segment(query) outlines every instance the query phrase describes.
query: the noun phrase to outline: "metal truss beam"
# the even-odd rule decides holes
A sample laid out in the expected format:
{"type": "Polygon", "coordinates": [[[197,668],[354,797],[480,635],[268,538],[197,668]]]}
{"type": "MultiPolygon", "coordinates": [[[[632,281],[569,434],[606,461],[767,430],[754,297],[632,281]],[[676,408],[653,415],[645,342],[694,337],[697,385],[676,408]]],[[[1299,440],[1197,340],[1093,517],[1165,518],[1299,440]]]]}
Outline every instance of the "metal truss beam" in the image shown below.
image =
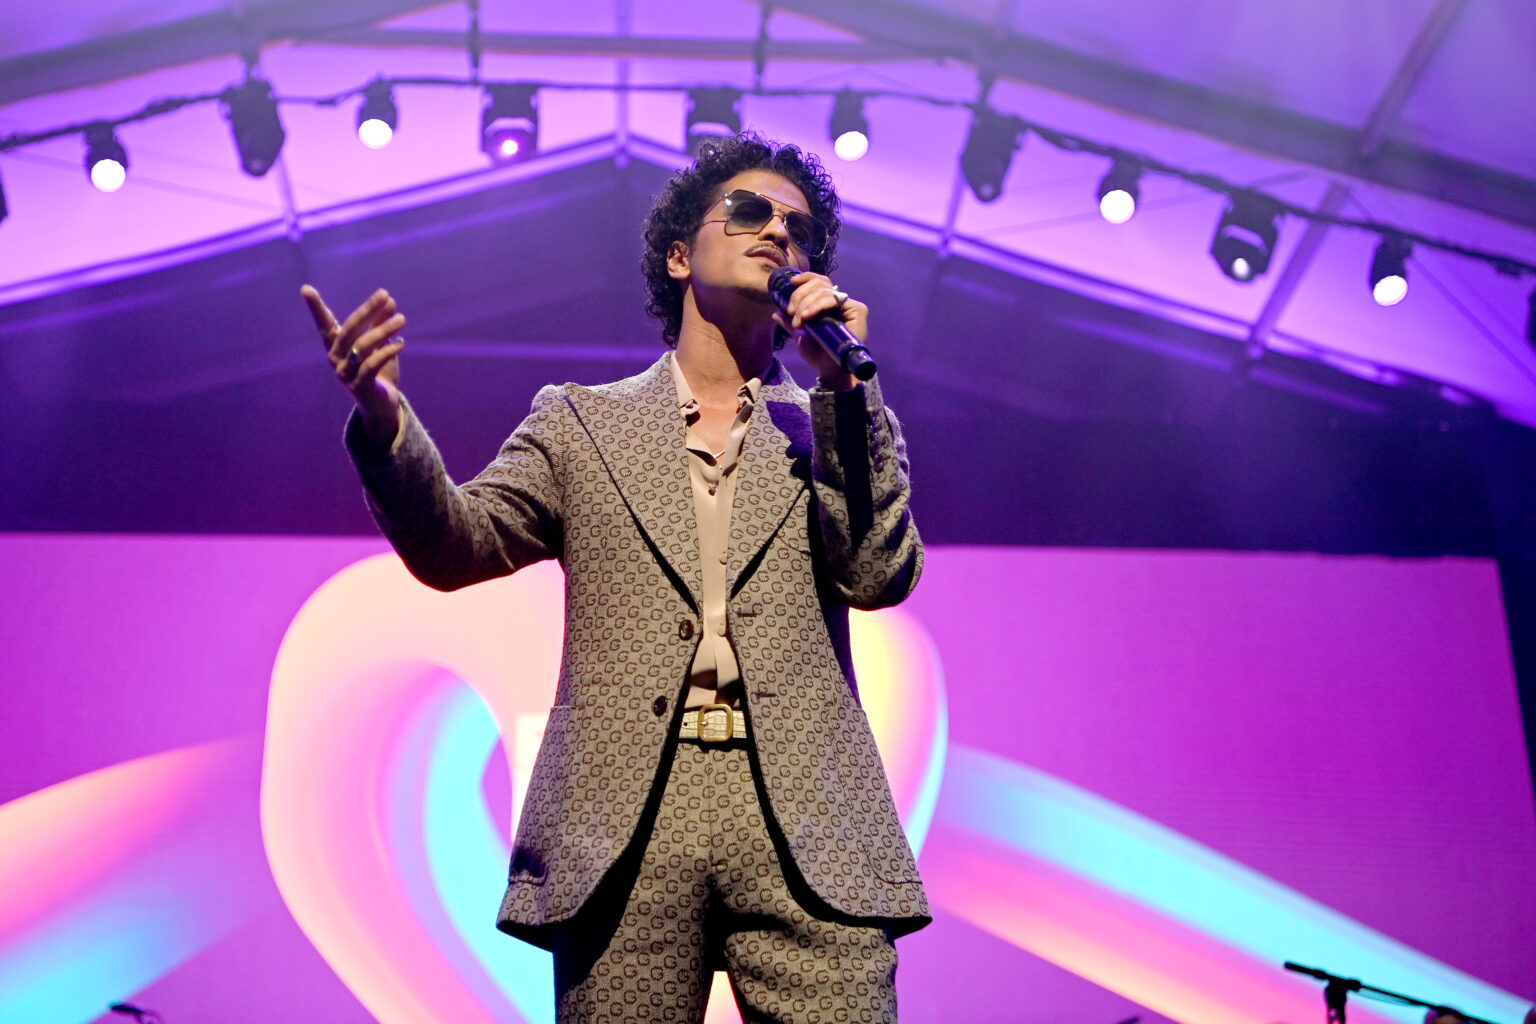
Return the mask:
{"type": "Polygon", "coordinates": [[[0,106],[36,96],[90,86],[160,69],[228,55],[255,54],[264,46],[297,38],[369,25],[434,4],[420,0],[288,0],[270,5],[246,5],[243,16],[226,9],[137,30],[100,37],[68,46],[0,60],[0,106]]]}
{"type": "MultiPolygon", "coordinates": [[[[480,40],[486,53],[619,59],[671,59],[751,63],[757,51],[755,38],[719,38],[484,32],[480,40]]],[[[769,40],[765,53],[767,59],[835,63],[886,62],[922,59],[903,46],[862,42],[778,41],[769,40]]],[[[450,31],[367,28],[316,34],[312,42],[368,48],[410,48],[465,49],[465,34],[450,31]]]]}
{"type": "MultiPolygon", "coordinates": [[[[1136,117],[1192,131],[1257,152],[1426,197],[1536,229],[1536,180],[1386,137],[1387,126],[1463,4],[1460,0],[1443,0],[1426,23],[1425,30],[1371,123],[1358,129],[1171,79],[950,15],[889,0],[774,0],[774,7],[838,27],[863,38],[859,42],[769,42],[768,59],[859,64],[924,59],[968,63],[978,70],[1082,98],[1136,117]]],[[[249,53],[265,45],[290,40],[372,47],[464,48],[462,33],[377,29],[377,22],[430,5],[419,0],[289,0],[272,6],[251,8],[245,19],[220,12],[0,62],[0,105],[44,93],[81,87],[222,54],[249,53]]],[[[756,40],[488,33],[483,38],[485,51],[623,59],[752,60],[756,40]]]]}

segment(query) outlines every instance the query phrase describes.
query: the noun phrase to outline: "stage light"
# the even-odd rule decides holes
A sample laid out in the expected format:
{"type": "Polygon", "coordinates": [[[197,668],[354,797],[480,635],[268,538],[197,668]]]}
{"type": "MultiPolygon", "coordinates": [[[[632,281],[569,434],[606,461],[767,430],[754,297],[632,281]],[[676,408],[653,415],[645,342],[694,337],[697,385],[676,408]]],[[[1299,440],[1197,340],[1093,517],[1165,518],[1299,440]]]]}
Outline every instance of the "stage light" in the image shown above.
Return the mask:
{"type": "Polygon", "coordinates": [[[963,176],[978,200],[987,204],[999,198],[1014,153],[1020,146],[1023,126],[1017,118],[1000,114],[982,105],[975,110],[969,135],[960,159],[963,176]]]}
{"type": "Polygon", "coordinates": [[[1134,215],[1139,196],[1140,167],[1128,161],[1116,160],[1100,183],[1098,191],[1100,211],[1105,220],[1116,225],[1125,223],[1134,215]]]}
{"type": "Polygon", "coordinates": [[[285,142],[285,132],[280,120],[276,101],[273,97],[270,84],[260,78],[250,77],[242,85],[227,90],[221,98],[224,114],[230,125],[242,168],[248,175],[259,178],[265,175],[276,161],[285,142]]]}
{"type": "Polygon", "coordinates": [[[1534,347],[1536,347],[1536,289],[1533,289],[1528,304],[1528,316],[1526,328],[1526,340],[1534,347]]]}
{"type": "Polygon", "coordinates": [[[485,90],[482,118],[482,149],[495,163],[506,164],[528,159],[537,152],[538,117],[536,98],[537,86],[518,84],[514,85],[488,85],[485,90]]]}
{"type": "Polygon", "coordinates": [[[375,80],[364,89],[363,101],[359,108],[357,118],[357,131],[359,139],[366,148],[376,150],[382,149],[390,143],[398,123],[398,112],[394,102],[390,85],[383,80],[375,80]]]}
{"type": "Polygon", "coordinates": [[[1412,250],[1408,242],[1399,236],[1390,235],[1383,238],[1376,250],[1372,261],[1369,278],[1374,300],[1381,306],[1392,306],[1401,301],[1407,294],[1406,261],[1412,250]]]}
{"type": "Polygon", "coordinates": [[[829,127],[829,134],[833,141],[834,153],[844,161],[856,161],[864,156],[868,149],[868,122],[863,111],[863,96],[845,89],[836,97],[829,127]]]}
{"type": "Polygon", "coordinates": [[[92,182],[99,191],[113,193],[124,185],[129,164],[126,151],[117,138],[113,125],[102,122],[97,122],[86,127],[84,134],[86,145],[85,167],[92,182]]]}
{"type": "Polygon", "coordinates": [[[1217,228],[1210,251],[1212,256],[1226,275],[1236,281],[1247,282],[1264,273],[1269,266],[1278,238],[1277,218],[1282,211],[1278,203],[1267,197],[1252,193],[1240,192],[1232,195],[1217,228]]]}
{"type": "Polygon", "coordinates": [[[690,105],[686,121],[686,139],[689,153],[697,160],[704,145],[714,139],[737,135],[741,130],[741,120],[737,105],[742,94],[736,89],[722,87],[718,88],[697,88],[689,92],[690,105]]]}

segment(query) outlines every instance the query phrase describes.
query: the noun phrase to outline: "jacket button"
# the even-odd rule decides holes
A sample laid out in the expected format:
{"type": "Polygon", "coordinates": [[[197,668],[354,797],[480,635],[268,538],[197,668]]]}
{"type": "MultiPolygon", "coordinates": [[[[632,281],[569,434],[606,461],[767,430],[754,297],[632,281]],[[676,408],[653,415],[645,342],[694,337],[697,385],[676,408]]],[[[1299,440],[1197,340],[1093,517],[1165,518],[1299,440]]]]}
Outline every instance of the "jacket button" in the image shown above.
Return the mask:
{"type": "Polygon", "coordinates": [[[694,626],[691,620],[687,619],[681,619],[678,624],[678,635],[682,640],[687,640],[692,637],[694,630],[694,626]]]}
{"type": "Polygon", "coordinates": [[[652,707],[654,714],[658,717],[663,716],[667,710],[668,702],[666,696],[659,696],[654,701],[652,707]]]}

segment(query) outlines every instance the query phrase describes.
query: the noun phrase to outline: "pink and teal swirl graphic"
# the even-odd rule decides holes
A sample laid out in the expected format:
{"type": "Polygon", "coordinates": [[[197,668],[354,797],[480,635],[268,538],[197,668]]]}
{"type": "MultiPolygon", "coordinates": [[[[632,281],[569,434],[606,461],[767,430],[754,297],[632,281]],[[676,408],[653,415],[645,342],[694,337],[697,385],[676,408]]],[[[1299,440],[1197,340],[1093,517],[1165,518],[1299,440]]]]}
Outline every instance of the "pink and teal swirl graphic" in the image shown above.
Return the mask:
{"type": "Polygon", "coordinates": [[[170,751],[85,774],[0,806],[0,1002],[0,1021],[82,1021],[94,1020],[108,1004],[141,988],[201,949],[236,931],[267,906],[238,881],[265,870],[254,844],[255,744],[230,741],[170,751]]]}
{"type": "MultiPolygon", "coordinates": [[[[1284,961],[1330,965],[1394,991],[1452,993],[1445,1001],[1489,1021],[1519,1020],[1529,1004],[1360,924],[1168,828],[1050,775],[972,748],[952,747],[936,824],[922,865],[934,899],[941,907],[1006,940],[1175,1020],[1204,1024],[1306,1020],[1318,1013],[1318,985],[1278,968],[1284,961]]],[[[1369,1004],[1351,1009],[1349,1019],[1366,1024],[1421,1022],[1423,1011],[1369,1004]]]]}
{"type": "MultiPolygon", "coordinates": [[[[1430,950],[1521,931],[1532,858],[1490,850],[1536,850],[1529,781],[1489,767],[1510,763],[1510,694],[1476,683],[1509,668],[1479,653],[1476,623],[1414,646],[1420,567],[1346,560],[1320,585],[1318,562],[932,550],[924,590],[905,608],[852,619],[862,696],[937,914],[1168,1020],[1199,1024],[1305,1024],[1323,1012],[1317,985],[1279,969],[1288,958],[1430,997],[1498,1022],[1520,1020],[1531,995],[1462,969],[1430,950]],[[1509,906],[1507,923],[1483,907],[1476,921],[1446,915],[1457,866],[1426,879],[1388,928],[1382,885],[1327,850],[1328,831],[1356,821],[1353,805],[1323,827],[1298,819],[1254,845],[1231,818],[1200,814],[1227,786],[1265,795],[1267,814],[1283,801],[1282,781],[1241,769],[1243,745],[1317,764],[1303,784],[1390,813],[1427,798],[1442,822],[1477,841],[1445,844],[1426,828],[1423,848],[1479,866],[1509,906]],[[1246,592],[1312,597],[1293,611],[1312,643],[1286,677],[1251,674],[1240,691],[1194,677],[1183,693],[1223,695],[1224,707],[1175,705],[1180,676],[1158,665],[1168,622],[1211,632],[1168,659],[1182,672],[1228,671],[1250,640],[1217,640],[1226,611],[1189,582],[1221,570],[1246,592]],[[1319,740],[1304,723],[1321,708],[1332,725],[1354,698],[1329,695],[1341,657],[1329,644],[1363,663],[1400,647],[1397,678],[1427,664],[1412,693],[1319,740]],[[1414,764],[1397,736],[1417,723],[1454,742],[1482,737],[1482,760],[1414,764]],[[1181,762],[1216,761],[1235,778],[1178,775],[1189,799],[1161,800],[1181,762]],[[1317,853],[1330,901],[1295,884],[1313,864],[1290,849],[1317,853]],[[1157,634],[1097,625],[1111,594],[1116,618],[1157,622],[1157,634]],[[1178,744],[1183,757],[1143,757],[1138,735],[1178,744]],[[1251,729],[1238,746],[1212,730],[1223,714],[1251,729]],[[1009,604],[1020,577],[1055,603],[1009,604]],[[1124,662],[1157,684],[1126,686],[1113,670],[1124,662]],[[1092,723],[1100,734],[1058,738],[1059,723],[1092,723]],[[1150,610],[1138,611],[1122,595],[1144,583],[1150,610]],[[1307,706],[1288,712],[1274,694],[1303,692],[1307,706]],[[1366,914],[1348,910],[1354,887],[1372,894],[1366,914]],[[1381,607],[1364,616],[1350,609],[1363,593],[1381,607]],[[1136,753],[1095,759],[1093,743],[1136,753]],[[1436,920],[1415,933],[1415,907],[1436,920]]],[[[550,960],[493,929],[508,856],[508,831],[536,752],[558,665],[563,581],[554,565],[448,595],[419,586],[391,555],[337,557],[327,543],[140,540],[115,571],[169,566],[204,582],[113,606],[118,620],[99,637],[72,627],[87,607],[21,609],[5,627],[21,668],[53,638],[73,637],[68,657],[105,668],[94,699],[108,704],[124,679],[158,680],[131,697],[150,709],[191,706],[252,652],[159,644],[157,663],[126,660],[162,620],[195,624],[199,633],[271,630],[269,665],[250,672],[266,692],[263,738],[206,740],[84,771],[0,803],[0,1021],[93,1022],[111,1001],[197,991],[197,969],[225,951],[238,958],[279,918],[357,1001],[352,1012],[385,1022],[552,1020],[550,960]]],[[[24,575],[76,557],[80,574],[113,567],[112,540],[6,549],[24,575]]],[[[1467,607],[1488,591],[1482,568],[1441,566],[1424,615],[1450,591],[1467,607]]],[[[1367,820],[1357,826],[1360,862],[1395,880],[1401,876],[1367,820]]],[[[1416,1013],[1355,1001],[1356,1024],[1414,1023],[1416,1013]]],[[[709,1024],[736,1019],[718,987],[709,1024]]],[[[965,939],[953,962],[997,954],[965,939]]],[[[17,731],[11,743],[41,758],[48,747],[17,731]]],[[[1270,658],[1297,635],[1275,627],[1270,658]]],[[[961,992],[957,1007],[1006,997],[961,992]]],[[[165,1004],[169,1024],[199,1017],[165,1004]]]]}

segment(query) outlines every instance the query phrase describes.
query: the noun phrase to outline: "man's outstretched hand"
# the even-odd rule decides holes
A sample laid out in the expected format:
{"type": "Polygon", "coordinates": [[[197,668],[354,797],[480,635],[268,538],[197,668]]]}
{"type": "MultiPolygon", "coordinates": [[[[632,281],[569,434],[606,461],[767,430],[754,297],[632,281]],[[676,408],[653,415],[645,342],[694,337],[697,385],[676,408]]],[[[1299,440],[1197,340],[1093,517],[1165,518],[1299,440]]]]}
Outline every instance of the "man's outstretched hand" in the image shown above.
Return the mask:
{"type": "Polygon", "coordinates": [[[400,423],[399,356],[406,342],[398,334],[405,324],[405,317],[397,312],[395,300],[383,289],[379,289],[342,321],[338,321],[314,287],[306,284],[300,289],[325,346],[336,376],[351,394],[359,410],[365,433],[382,448],[394,442],[400,423]]]}

